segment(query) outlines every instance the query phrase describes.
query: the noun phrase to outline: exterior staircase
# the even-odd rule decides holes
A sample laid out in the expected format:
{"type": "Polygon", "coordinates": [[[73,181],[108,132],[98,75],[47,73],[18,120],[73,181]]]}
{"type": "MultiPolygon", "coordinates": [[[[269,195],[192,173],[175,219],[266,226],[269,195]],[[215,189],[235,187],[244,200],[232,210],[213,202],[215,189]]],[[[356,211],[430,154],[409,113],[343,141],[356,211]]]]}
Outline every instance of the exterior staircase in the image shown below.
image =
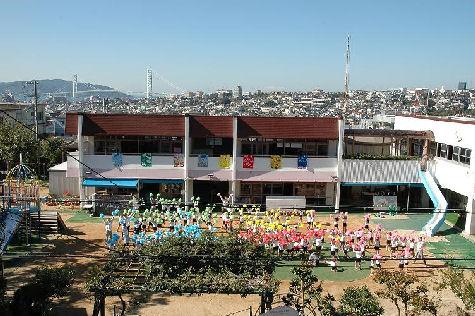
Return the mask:
{"type": "MultiPolygon", "coordinates": [[[[38,213],[31,213],[29,218],[31,225],[31,229],[32,233],[37,234],[43,235],[52,234],[56,234],[60,233],[65,230],[66,227],[64,222],[58,212],[42,211],[38,213]]],[[[24,226],[24,221],[21,225],[24,226]]]]}

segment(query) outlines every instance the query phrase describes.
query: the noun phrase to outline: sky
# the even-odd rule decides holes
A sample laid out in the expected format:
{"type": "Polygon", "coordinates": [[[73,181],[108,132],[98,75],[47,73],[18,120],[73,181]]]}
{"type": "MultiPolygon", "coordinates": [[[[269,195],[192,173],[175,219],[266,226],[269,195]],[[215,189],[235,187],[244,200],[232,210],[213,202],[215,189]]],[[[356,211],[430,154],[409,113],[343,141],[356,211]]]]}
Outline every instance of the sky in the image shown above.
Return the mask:
{"type": "Polygon", "coordinates": [[[306,91],[318,88],[333,91],[343,91],[344,81],[346,35],[351,34],[350,89],[388,89],[404,87],[456,88],[458,81],[467,81],[471,89],[475,83],[475,1],[409,0],[386,1],[354,0],[325,1],[273,0],[167,0],[84,0],[79,1],[17,0],[1,2],[0,7],[0,81],[60,78],[70,80],[75,73],[80,81],[107,85],[123,91],[146,91],[146,68],[151,67],[154,72],[154,92],[209,91],[241,85],[244,91],[281,89],[285,90],[306,91]]]}

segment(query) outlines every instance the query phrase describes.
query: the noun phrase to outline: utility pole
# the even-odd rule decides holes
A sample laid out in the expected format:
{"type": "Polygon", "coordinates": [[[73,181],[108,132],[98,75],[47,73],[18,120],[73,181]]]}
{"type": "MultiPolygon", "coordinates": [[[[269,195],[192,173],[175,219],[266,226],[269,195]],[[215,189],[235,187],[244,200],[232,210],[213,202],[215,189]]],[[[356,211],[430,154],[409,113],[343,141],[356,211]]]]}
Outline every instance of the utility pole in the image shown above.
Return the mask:
{"type": "Polygon", "coordinates": [[[38,99],[37,88],[38,82],[37,80],[33,80],[26,83],[29,84],[33,84],[34,88],[34,96],[33,94],[34,100],[34,112],[35,130],[35,139],[38,140],[38,131],[39,133],[38,126],[38,99]]]}

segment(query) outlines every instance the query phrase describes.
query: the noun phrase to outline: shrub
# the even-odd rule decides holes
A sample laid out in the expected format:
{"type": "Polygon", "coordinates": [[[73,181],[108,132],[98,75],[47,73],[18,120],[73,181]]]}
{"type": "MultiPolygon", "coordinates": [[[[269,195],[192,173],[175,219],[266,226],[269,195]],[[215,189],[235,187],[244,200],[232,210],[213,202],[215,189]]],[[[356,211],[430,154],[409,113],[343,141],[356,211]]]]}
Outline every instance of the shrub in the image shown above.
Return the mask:
{"type": "Polygon", "coordinates": [[[37,270],[35,274],[34,281],[22,286],[15,291],[12,304],[12,310],[17,315],[44,315],[46,314],[51,303],[51,299],[66,296],[68,293],[73,281],[73,275],[74,273],[70,268],[65,266],[65,267],[54,268],[44,267],[37,270]]]}
{"type": "Polygon", "coordinates": [[[340,300],[339,312],[344,315],[353,316],[377,316],[382,315],[384,311],[379,302],[377,298],[370,291],[366,286],[361,287],[349,287],[344,289],[344,293],[340,300]]]}

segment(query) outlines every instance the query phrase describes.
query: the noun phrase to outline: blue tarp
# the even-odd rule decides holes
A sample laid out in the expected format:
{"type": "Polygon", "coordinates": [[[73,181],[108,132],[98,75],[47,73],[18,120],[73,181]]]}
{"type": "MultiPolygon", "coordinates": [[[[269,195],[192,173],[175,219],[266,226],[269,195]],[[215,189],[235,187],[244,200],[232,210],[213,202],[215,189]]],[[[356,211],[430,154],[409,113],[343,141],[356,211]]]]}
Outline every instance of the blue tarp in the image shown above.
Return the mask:
{"type": "Polygon", "coordinates": [[[138,180],[136,179],[84,179],[83,182],[83,186],[90,187],[113,188],[111,187],[128,188],[136,188],[137,186],[138,180]]]}

